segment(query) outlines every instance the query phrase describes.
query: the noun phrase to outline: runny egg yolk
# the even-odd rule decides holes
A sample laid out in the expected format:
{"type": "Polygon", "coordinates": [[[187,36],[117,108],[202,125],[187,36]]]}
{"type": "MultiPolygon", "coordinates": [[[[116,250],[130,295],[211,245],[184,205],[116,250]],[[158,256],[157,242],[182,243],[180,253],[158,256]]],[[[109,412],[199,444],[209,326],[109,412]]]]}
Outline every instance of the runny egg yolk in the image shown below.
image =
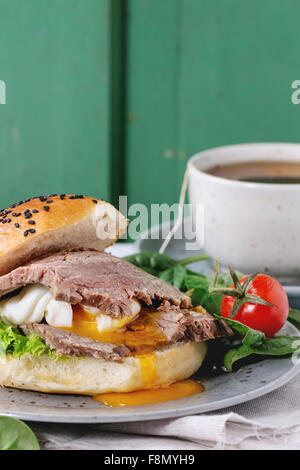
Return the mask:
{"type": "Polygon", "coordinates": [[[102,313],[98,309],[84,306],[82,304],[82,309],[89,314],[90,312],[96,316],[97,326],[98,330],[101,332],[107,331],[106,332],[118,330],[122,328],[129,323],[139,314],[141,310],[141,306],[140,302],[133,298],[131,306],[132,315],[121,318],[114,318],[108,315],[102,313]]]}
{"type": "Polygon", "coordinates": [[[157,403],[182,398],[203,392],[204,388],[201,384],[194,380],[190,379],[188,380],[178,381],[168,386],[159,388],[140,390],[124,393],[107,393],[96,395],[92,398],[97,401],[106,405],[113,407],[136,406],[157,403]]]}
{"type": "Polygon", "coordinates": [[[90,313],[80,305],[75,305],[73,308],[73,321],[71,327],[63,327],[64,330],[72,332],[82,336],[90,338],[96,341],[121,345],[126,345],[134,356],[150,353],[164,346],[166,342],[166,337],[157,327],[155,323],[155,319],[160,314],[152,309],[148,308],[141,311],[140,315],[122,328],[116,329],[112,331],[110,330],[99,331],[97,317],[95,314],[90,313]]]}
{"type": "Polygon", "coordinates": [[[64,327],[63,329],[94,340],[119,345],[125,344],[131,351],[131,355],[139,360],[141,372],[145,389],[131,392],[116,392],[100,394],[93,396],[95,400],[109,406],[117,407],[143,405],[178,399],[199,393],[203,391],[203,386],[194,380],[184,380],[159,388],[152,388],[155,381],[156,371],[156,356],[155,352],[166,345],[166,337],[156,326],[155,320],[159,317],[160,313],[151,308],[143,308],[138,317],[120,324],[119,322],[116,329],[108,328],[99,331],[99,324],[97,321],[98,314],[92,313],[79,304],[73,307],[73,320],[72,327],[64,327]]]}

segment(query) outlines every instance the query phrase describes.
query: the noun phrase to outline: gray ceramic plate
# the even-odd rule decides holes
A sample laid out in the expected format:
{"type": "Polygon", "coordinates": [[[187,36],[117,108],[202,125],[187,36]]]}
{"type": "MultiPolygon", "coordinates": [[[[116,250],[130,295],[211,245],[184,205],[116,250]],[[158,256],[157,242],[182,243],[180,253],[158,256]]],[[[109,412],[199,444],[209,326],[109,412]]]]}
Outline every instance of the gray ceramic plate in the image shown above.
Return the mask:
{"type": "MultiPolygon", "coordinates": [[[[205,377],[201,375],[201,370],[194,376],[204,385],[205,389],[203,393],[182,399],[157,404],[122,408],[110,408],[96,402],[92,399],[84,396],[52,395],[4,388],[0,388],[0,414],[11,416],[26,420],[52,422],[75,423],[97,423],[143,421],[175,417],[217,410],[256,398],[272,391],[283,385],[293,378],[300,370],[300,364],[294,365],[290,358],[264,360],[252,365],[243,367],[235,373],[226,373],[213,377],[205,377]]],[[[183,242],[177,240],[170,245],[168,252],[171,256],[181,257],[190,255],[184,249],[183,242]]],[[[160,240],[143,240],[135,247],[146,251],[157,250],[160,245],[160,240]]],[[[210,273],[212,268],[212,261],[195,264],[192,268],[203,272],[210,273]]],[[[281,333],[298,336],[298,330],[288,322],[281,333]]]]}
{"type": "MultiPolygon", "coordinates": [[[[176,417],[216,410],[256,398],[272,391],[291,380],[300,370],[300,364],[294,365],[290,358],[265,360],[258,363],[243,367],[235,373],[225,373],[215,377],[203,377],[200,370],[195,377],[206,387],[204,392],[190,397],[158,404],[119,408],[110,408],[96,402],[92,399],[84,396],[52,395],[4,388],[0,389],[0,414],[16,417],[24,420],[71,423],[102,423],[140,421],[176,417]]],[[[297,336],[298,332],[292,325],[286,324],[282,333],[297,336]]]]}

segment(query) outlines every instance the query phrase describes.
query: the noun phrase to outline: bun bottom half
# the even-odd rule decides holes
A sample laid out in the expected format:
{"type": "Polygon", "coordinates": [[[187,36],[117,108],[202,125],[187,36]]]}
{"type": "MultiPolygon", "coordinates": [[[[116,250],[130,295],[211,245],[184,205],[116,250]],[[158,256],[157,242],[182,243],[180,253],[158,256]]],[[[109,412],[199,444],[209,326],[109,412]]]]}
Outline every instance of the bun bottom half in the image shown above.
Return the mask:
{"type": "Polygon", "coordinates": [[[182,380],[188,378],[196,372],[202,364],[207,352],[207,347],[205,343],[186,342],[170,346],[142,359],[135,357],[127,357],[120,363],[93,358],[71,358],[65,361],[56,360],[45,355],[37,357],[29,354],[25,354],[19,358],[8,356],[0,358],[0,385],[21,389],[50,393],[79,394],[86,394],[91,395],[112,392],[128,392],[140,389],[167,385],[175,381],[182,380]],[[148,368],[147,361],[150,360],[148,368]]]}

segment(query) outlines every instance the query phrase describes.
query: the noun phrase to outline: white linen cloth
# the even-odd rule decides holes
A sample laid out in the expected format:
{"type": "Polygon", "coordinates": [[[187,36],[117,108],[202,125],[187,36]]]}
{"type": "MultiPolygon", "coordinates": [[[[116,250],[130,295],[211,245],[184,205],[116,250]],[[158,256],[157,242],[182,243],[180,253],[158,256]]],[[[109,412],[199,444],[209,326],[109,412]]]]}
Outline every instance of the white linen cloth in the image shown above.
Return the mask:
{"type": "Polygon", "coordinates": [[[300,449],[300,374],[290,383],[263,397],[218,412],[157,421],[132,423],[88,425],[37,423],[27,423],[36,432],[43,449],[78,450],[145,450],[166,450],[243,449],[271,449],[300,449]]]}
{"type": "MultiPolygon", "coordinates": [[[[81,450],[171,450],[240,449],[244,450],[269,449],[300,449],[300,374],[291,382],[260,398],[216,412],[178,418],[146,422],[96,425],[57,424],[43,423],[27,423],[36,432],[43,449],[81,450]]],[[[131,244],[119,244],[108,250],[120,257],[132,253],[133,248],[131,244]]]]}

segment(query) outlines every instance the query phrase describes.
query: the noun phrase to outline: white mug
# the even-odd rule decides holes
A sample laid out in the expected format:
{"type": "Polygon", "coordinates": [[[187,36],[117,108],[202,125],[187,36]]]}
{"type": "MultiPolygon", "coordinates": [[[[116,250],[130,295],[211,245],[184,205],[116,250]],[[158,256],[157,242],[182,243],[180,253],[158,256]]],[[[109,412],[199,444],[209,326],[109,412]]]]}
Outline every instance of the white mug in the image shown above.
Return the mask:
{"type": "MultiPolygon", "coordinates": [[[[189,193],[190,201],[194,209],[197,204],[204,204],[204,249],[212,258],[217,259],[222,263],[230,264],[235,268],[247,274],[259,271],[290,279],[300,278],[300,184],[284,184],[254,183],[228,179],[210,174],[206,171],[218,165],[242,162],[261,161],[300,161],[300,144],[278,143],[254,143],[220,147],[203,151],[193,156],[188,162],[189,174],[189,193]]],[[[196,233],[203,233],[203,227],[196,226],[196,233]]],[[[196,219],[196,224],[202,221],[196,219]]]]}

